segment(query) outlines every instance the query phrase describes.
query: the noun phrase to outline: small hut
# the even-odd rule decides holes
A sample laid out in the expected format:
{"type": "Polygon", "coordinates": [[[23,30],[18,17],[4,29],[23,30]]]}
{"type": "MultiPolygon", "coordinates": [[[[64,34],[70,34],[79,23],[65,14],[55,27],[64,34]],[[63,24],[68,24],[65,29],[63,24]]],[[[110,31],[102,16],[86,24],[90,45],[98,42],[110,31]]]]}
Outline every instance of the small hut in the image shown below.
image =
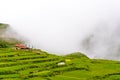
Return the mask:
{"type": "Polygon", "coordinates": [[[23,44],[17,44],[15,45],[16,49],[31,49],[23,44]]]}

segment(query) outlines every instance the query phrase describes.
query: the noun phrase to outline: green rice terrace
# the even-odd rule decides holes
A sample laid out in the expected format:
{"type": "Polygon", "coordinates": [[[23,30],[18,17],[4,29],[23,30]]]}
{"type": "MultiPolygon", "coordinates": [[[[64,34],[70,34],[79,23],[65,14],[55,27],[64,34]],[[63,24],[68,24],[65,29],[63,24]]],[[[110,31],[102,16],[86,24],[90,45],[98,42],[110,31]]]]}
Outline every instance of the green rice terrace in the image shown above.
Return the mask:
{"type": "MultiPolygon", "coordinates": [[[[44,51],[37,49],[32,49],[28,47],[24,46],[22,42],[13,38],[5,39],[4,37],[0,37],[0,80],[120,80],[120,61],[105,60],[95,59],[90,59],[85,55],[79,52],[68,54],[69,55],[60,56],[48,53],[44,51]],[[19,43],[21,44],[16,44],[19,43]]],[[[6,24],[0,24],[0,35],[3,35],[6,30],[6,26],[9,26],[6,24]]]]}
{"type": "Polygon", "coordinates": [[[65,56],[59,56],[51,54],[49,54],[46,52],[39,50],[35,49],[31,50],[16,50],[13,48],[0,48],[0,80],[120,80],[120,62],[118,61],[104,60],[90,59],[84,55],[80,53],[79,52],[70,54],[65,56]]]}

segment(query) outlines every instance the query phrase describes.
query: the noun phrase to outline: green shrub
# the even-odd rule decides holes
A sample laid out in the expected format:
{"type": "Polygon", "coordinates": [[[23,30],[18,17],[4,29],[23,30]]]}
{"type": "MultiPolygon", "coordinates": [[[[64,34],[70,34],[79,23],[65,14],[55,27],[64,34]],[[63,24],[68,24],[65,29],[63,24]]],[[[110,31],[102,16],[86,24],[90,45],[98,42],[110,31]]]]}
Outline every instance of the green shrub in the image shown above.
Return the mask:
{"type": "Polygon", "coordinates": [[[70,58],[77,58],[82,59],[80,58],[89,59],[87,56],[82,53],[78,52],[74,52],[76,53],[72,53],[65,56],[65,57],[70,58]]]}
{"type": "Polygon", "coordinates": [[[23,43],[23,41],[20,41],[16,39],[12,38],[0,38],[0,48],[5,48],[12,47],[16,44],[19,43],[23,43]]]}
{"type": "Polygon", "coordinates": [[[0,48],[7,48],[8,46],[7,42],[1,39],[0,40],[0,48]]]}

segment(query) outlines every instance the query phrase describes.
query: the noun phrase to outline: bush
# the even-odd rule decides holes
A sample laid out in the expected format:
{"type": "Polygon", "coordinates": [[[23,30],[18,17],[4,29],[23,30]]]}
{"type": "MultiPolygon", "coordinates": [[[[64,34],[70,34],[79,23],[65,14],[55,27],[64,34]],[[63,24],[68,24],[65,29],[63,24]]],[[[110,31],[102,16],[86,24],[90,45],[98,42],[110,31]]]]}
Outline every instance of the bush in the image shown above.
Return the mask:
{"type": "Polygon", "coordinates": [[[23,42],[13,38],[0,38],[0,48],[3,48],[12,47],[16,44],[18,43],[22,43],[23,42]]]}
{"type": "Polygon", "coordinates": [[[7,48],[8,46],[8,45],[5,41],[0,39],[0,48],[7,48]]]}
{"type": "Polygon", "coordinates": [[[87,56],[82,53],[78,52],[74,52],[76,53],[72,53],[65,56],[65,57],[72,58],[84,58],[89,59],[87,56]]]}

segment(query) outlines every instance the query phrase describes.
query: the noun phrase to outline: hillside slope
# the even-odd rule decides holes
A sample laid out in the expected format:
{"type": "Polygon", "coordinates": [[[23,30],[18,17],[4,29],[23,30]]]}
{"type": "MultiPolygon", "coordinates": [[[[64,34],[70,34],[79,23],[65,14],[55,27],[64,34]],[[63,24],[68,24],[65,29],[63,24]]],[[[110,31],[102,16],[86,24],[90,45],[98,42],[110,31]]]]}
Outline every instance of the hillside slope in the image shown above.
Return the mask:
{"type": "Polygon", "coordinates": [[[26,42],[22,39],[24,38],[22,37],[9,26],[8,24],[0,23],[0,48],[4,48],[13,46],[17,43],[23,43],[26,42]]]}
{"type": "Polygon", "coordinates": [[[59,56],[51,54],[48,53],[37,49],[19,50],[15,50],[13,46],[15,46],[16,43],[23,43],[21,40],[17,39],[16,38],[16,32],[14,35],[14,32],[10,32],[9,35],[5,32],[9,31],[8,27],[9,25],[0,23],[0,80],[120,80],[120,63],[119,61],[105,60],[94,59],[90,59],[85,55],[79,52],[72,53],[65,56],[59,56]]]}
{"type": "Polygon", "coordinates": [[[99,60],[94,60],[90,59],[84,55],[80,53],[73,53],[69,55],[63,56],[58,56],[51,54],[47,54],[49,53],[40,50],[34,49],[32,51],[30,50],[15,50],[11,48],[0,48],[0,80],[120,80],[120,62],[118,61],[99,60]]]}

